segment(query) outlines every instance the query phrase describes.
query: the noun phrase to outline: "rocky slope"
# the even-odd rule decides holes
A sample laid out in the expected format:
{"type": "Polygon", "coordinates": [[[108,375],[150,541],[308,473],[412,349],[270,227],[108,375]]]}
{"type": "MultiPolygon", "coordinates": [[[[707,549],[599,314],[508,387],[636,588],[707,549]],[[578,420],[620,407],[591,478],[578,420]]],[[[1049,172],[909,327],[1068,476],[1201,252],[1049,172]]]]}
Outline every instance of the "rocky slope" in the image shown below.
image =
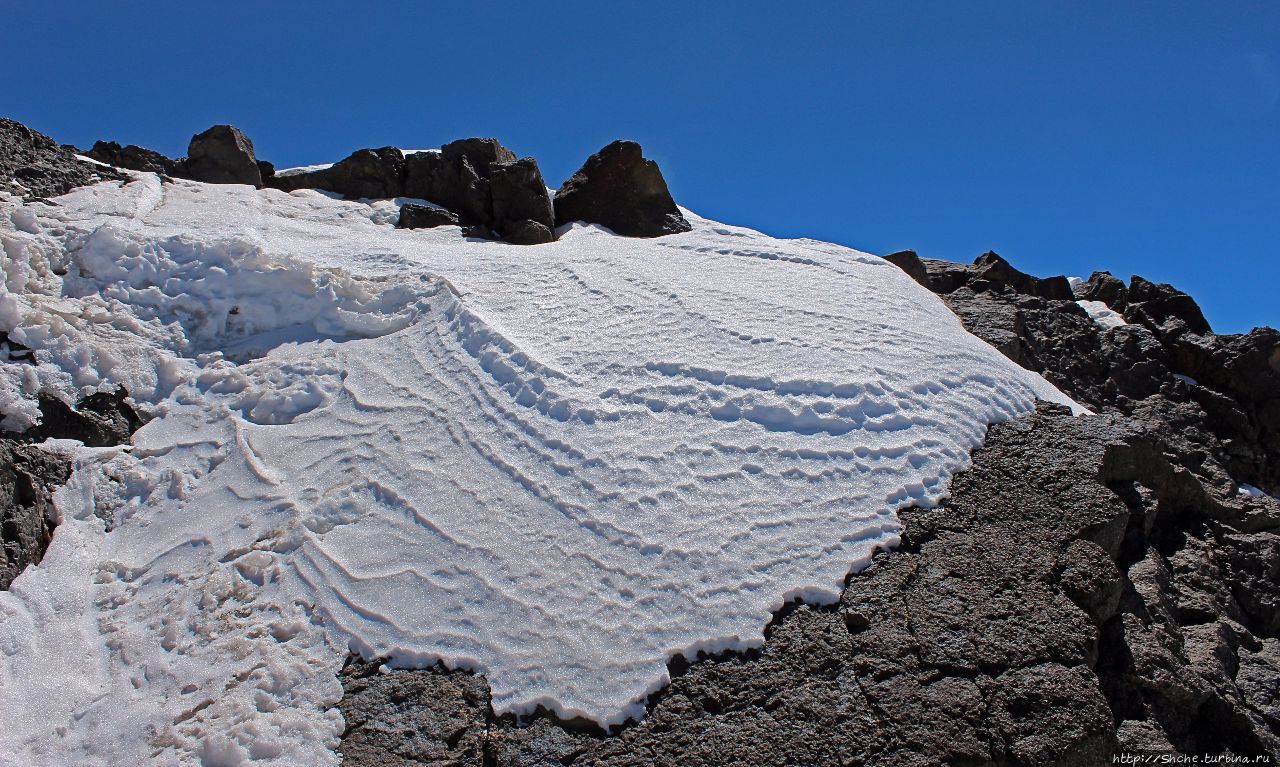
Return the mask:
{"type": "MultiPolygon", "coordinates": [[[[966,266],[899,253],[886,257],[944,299],[970,331],[1098,413],[1076,419],[1056,406],[994,427],[942,507],[904,511],[902,544],[850,579],[838,604],[827,607],[792,604],[776,615],[763,649],[746,654],[672,660],[672,683],[651,699],[645,719],[608,732],[541,714],[524,721],[494,717],[484,677],[441,669],[393,670],[354,658],[342,673],[345,765],[656,765],[810,764],[1101,765],[1123,752],[1280,756],[1280,501],[1280,334],[1268,328],[1241,335],[1215,335],[1189,296],[1136,277],[1126,284],[1102,272],[1073,287],[1065,278],[1034,279],[991,253],[966,266]],[[1104,303],[1128,324],[1102,325],[1080,301],[1104,303]]],[[[433,205],[401,212],[402,219],[483,227],[473,234],[537,241],[561,219],[562,208],[542,208],[532,167],[494,141],[431,154],[442,168],[417,177],[405,169],[416,155],[370,149],[296,184],[354,185],[347,192],[399,196],[410,178],[421,178],[433,205]]],[[[51,493],[70,471],[66,459],[32,444],[53,436],[102,445],[126,442],[140,421],[121,393],[95,395],[76,405],[44,398],[41,426],[0,440],[1,588],[42,552],[52,532],[51,493]]],[[[646,236],[680,230],[682,218],[635,148],[611,145],[567,182],[581,209],[622,233],[646,236]]],[[[83,162],[41,135],[6,120],[0,148],[0,179],[25,196],[53,195],[115,173],[83,162]]],[[[209,181],[281,184],[238,131],[212,130],[192,140],[209,181]]],[[[175,176],[188,166],[134,147],[102,146],[93,150],[104,161],[175,176]]],[[[33,363],[5,342],[6,365],[33,363]]]]}

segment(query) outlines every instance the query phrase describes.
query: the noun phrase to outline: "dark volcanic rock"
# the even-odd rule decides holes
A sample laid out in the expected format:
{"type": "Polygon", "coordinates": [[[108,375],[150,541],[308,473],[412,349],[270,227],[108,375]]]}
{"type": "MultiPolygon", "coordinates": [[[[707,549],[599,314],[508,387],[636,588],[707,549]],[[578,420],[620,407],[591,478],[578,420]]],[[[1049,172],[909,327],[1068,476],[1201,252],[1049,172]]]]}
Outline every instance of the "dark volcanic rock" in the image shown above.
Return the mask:
{"type": "Polygon", "coordinates": [[[930,287],[928,271],[914,250],[903,250],[887,254],[883,258],[898,267],[909,275],[917,282],[926,288],[930,287]]]}
{"type": "Polygon", "coordinates": [[[433,228],[441,226],[458,225],[458,217],[453,213],[442,208],[416,204],[408,203],[401,206],[397,227],[407,229],[433,228]]]}
{"type": "Polygon", "coordinates": [[[1075,297],[1081,300],[1103,301],[1113,310],[1119,312],[1124,311],[1127,289],[1123,281],[1115,277],[1108,272],[1093,272],[1088,280],[1075,293],[1075,297]]]}
{"type": "Polygon", "coordinates": [[[1134,275],[1125,296],[1124,314],[1127,321],[1142,324],[1164,335],[1176,332],[1189,332],[1199,334],[1210,333],[1210,327],[1195,301],[1188,295],[1167,284],[1154,283],[1134,275]]]}
{"type": "Polygon", "coordinates": [[[126,178],[116,171],[76,159],[72,151],[59,145],[50,138],[33,130],[14,120],[0,117],[0,187],[27,199],[52,197],[64,194],[76,187],[104,180],[118,180],[126,178]]]}
{"type": "Polygon", "coordinates": [[[560,226],[577,221],[600,224],[623,236],[650,237],[689,231],[691,227],[680,212],[670,194],[660,170],[654,161],[643,159],[641,145],[630,141],[615,141],[591,156],[579,171],[569,178],[556,193],[554,201],[556,226],[560,226]]]}
{"type": "Polygon", "coordinates": [[[408,156],[406,164],[405,196],[425,199],[457,213],[461,222],[468,226],[480,225],[492,227],[495,218],[489,180],[492,165],[517,161],[516,155],[493,138],[470,138],[452,142],[443,146],[439,152],[421,152],[408,156]]]}
{"type": "MultiPolygon", "coordinates": [[[[531,156],[512,162],[492,162],[489,167],[489,180],[492,203],[494,229],[510,241],[515,242],[514,236],[518,228],[521,240],[528,240],[531,233],[536,233],[537,242],[546,242],[550,239],[541,239],[543,230],[549,234],[555,225],[551,199],[536,162],[531,156]]],[[[531,244],[526,241],[516,244],[531,244]]]]}
{"type": "Polygon", "coordinates": [[[347,698],[355,703],[344,710],[347,732],[339,749],[344,767],[409,767],[417,765],[482,764],[488,723],[489,691],[481,679],[461,672],[450,672],[440,668],[420,673],[379,673],[379,663],[356,662],[348,663],[341,676],[347,698]]]}
{"type": "Polygon", "coordinates": [[[328,168],[314,171],[280,176],[273,175],[267,179],[267,186],[285,191],[294,191],[300,189],[321,189],[340,194],[348,198],[389,198],[401,196],[404,190],[405,158],[401,151],[394,147],[383,147],[378,149],[360,149],[341,161],[328,168]]]}
{"type": "Polygon", "coordinates": [[[71,464],[66,458],[32,444],[49,438],[76,439],[93,448],[127,443],[143,421],[126,401],[127,394],[122,387],[114,393],[97,393],[82,399],[74,409],[52,395],[40,393],[41,423],[18,435],[6,434],[0,438],[0,589],[7,589],[12,581],[26,566],[40,561],[52,537],[55,521],[52,506],[52,493],[70,476],[71,464]]]}
{"type": "Polygon", "coordinates": [[[166,176],[180,175],[180,167],[178,163],[158,152],[135,145],[122,146],[115,141],[97,141],[85,155],[99,161],[117,167],[143,172],[151,172],[166,176]]]}
{"type": "Polygon", "coordinates": [[[508,222],[504,224],[505,232],[503,238],[510,243],[520,245],[530,245],[550,243],[555,240],[555,233],[544,224],[536,221],[526,219],[514,222],[508,222]]]}
{"type": "Polygon", "coordinates": [[[182,162],[178,175],[196,181],[220,184],[247,184],[259,188],[264,185],[254,152],[252,141],[237,128],[229,125],[216,125],[192,137],[188,149],[188,157],[182,162]]]}
{"type": "Polygon", "coordinates": [[[51,498],[53,490],[68,479],[71,469],[70,463],[66,458],[8,439],[0,439],[0,590],[6,590],[15,577],[29,565],[40,561],[51,539],[54,526],[54,517],[51,498]]]}
{"type": "Polygon", "coordinates": [[[99,392],[83,398],[74,409],[55,396],[44,393],[38,394],[41,422],[22,433],[21,439],[30,442],[40,442],[49,438],[78,440],[90,447],[103,447],[128,443],[132,435],[143,423],[141,417],[126,401],[128,394],[123,387],[113,393],[99,392]]]}

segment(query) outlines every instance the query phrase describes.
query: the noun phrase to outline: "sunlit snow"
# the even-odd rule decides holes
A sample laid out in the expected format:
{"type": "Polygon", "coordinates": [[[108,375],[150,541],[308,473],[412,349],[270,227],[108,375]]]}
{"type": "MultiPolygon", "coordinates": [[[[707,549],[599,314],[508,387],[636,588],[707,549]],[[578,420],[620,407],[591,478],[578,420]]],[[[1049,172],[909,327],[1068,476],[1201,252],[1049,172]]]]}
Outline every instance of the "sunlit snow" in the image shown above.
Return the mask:
{"type": "Polygon", "coordinates": [[[0,294],[0,330],[37,350],[38,366],[5,365],[0,394],[7,429],[31,424],[40,386],[75,396],[121,384],[157,415],[125,450],[58,446],[76,455],[77,474],[56,498],[63,522],[43,563],[18,578],[0,606],[0,764],[170,762],[332,764],[340,725],[338,672],[348,647],[405,666],[443,662],[486,674],[497,712],[528,712],[538,705],[608,724],[643,716],[645,695],[664,686],[672,654],[758,646],[771,613],[789,599],[833,600],[850,570],[897,541],[897,508],[937,503],[990,424],[1029,411],[1037,398],[1072,404],[1053,387],[966,332],[939,299],[878,257],[810,240],[782,240],[692,216],[693,232],[649,241],[578,224],[550,245],[523,247],[462,238],[457,227],[396,231],[394,202],[345,202],[324,194],[159,181],[145,174],[125,186],[108,182],[45,205],[0,201],[5,288],[0,294]]]}

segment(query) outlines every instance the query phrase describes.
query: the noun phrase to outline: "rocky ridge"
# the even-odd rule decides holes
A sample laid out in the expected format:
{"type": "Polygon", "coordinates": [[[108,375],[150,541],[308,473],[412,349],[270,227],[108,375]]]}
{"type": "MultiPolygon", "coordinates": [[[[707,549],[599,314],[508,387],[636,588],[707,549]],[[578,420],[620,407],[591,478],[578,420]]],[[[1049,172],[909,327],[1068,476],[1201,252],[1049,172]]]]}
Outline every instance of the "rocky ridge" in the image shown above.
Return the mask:
{"type": "Polygon", "coordinates": [[[520,158],[494,138],[464,138],[435,149],[407,154],[394,147],[360,149],[330,167],[276,174],[273,164],[257,159],[250,139],[234,126],[216,125],[191,139],[187,157],[175,160],[139,146],[99,141],[85,155],[104,163],[132,170],[211,183],[240,183],[292,192],[303,189],[321,189],[355,199],[404,198],[424,200],[445,210],[450,216],[422,213],[423,204],[401,216],[403,229],[461,224],[465,236],[504,240],[512,244],[531,245],[554,241],[557,228],[578,221],[603,225],[624,236],[652,237],[689,231],[690,227],[672,198],[656,162],[643,158],[639,143],[617,140],[594,155],[552,196],[533,157],[520,158]]]}

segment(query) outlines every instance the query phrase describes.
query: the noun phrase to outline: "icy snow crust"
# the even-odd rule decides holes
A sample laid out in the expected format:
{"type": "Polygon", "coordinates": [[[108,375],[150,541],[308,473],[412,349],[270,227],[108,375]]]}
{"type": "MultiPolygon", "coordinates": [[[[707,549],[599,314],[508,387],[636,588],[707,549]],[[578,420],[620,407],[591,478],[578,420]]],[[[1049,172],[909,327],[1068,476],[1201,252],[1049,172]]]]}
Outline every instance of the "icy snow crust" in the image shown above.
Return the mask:
{"type": "Polygon", "coordinates": [[[666,661],[674,654],[760,646],[770,614],[789,599],[834,600],[848,572],[898,540],[897,508],[937,503],[990,424],[1029,411],[1037,398],[1073,404],[1053,387],[969,334],[937,298],[878,257],[810,240],[783,241],[692,216],[693,232],[651,240],[619,238],[598,227],[574,226],[557,243],[529,248],[461,238],[457,229],[395,231],[395,204],[340,201],[323,194],[159,181],[143,174],[129,184],[106,183],[59,198],[57,207],[0,200],[5,289],[0,296],[0,329],[36,350],[39,366],[6,365],[0,396],[7,428],[30,424],[39,387],[52,387],[69,398],[122,384],[158,416],[136,434],[133,449],[90,449],[64,442],[78,469],[56,500],[63,522],[43,563],[19,577],[0,602],[0,764],[242,763],[334,765],[341,690],[335,677],[348,647],[406,666],[444,662],[486,674],[497,712],[528,712],[538,705],[609,724],[643,716],[644,697],[667,683],[666,661]]]}

